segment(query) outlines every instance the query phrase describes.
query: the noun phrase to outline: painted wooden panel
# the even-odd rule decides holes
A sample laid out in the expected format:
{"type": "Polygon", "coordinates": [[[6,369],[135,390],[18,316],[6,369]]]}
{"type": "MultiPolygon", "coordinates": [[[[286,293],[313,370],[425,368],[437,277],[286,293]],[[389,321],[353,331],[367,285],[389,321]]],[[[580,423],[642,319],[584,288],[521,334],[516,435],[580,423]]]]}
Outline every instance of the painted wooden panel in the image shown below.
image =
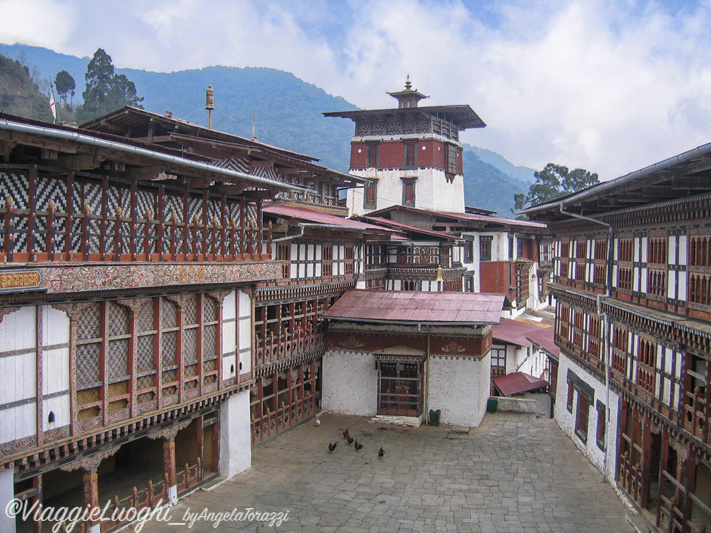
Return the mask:
{"type": "Polygon", "coordinates": [[[251,299],[249,295],[241,291],[237,293],[238,299],[238,303],[239,317],[244,318],[251,318],[251,312],[252,314],[251,305],[251,299]]]}
{"type": "Polygon", "coordinates": [[[0,390],[0,405],[36,397],[36,354],[32,352],[12,356],[0,357],[0,374],[4,379],[4,383],[0,390]]]}
{"type": "Polygon", "coordinates": [[[222,345],[223,346],[222,350],[223,354],[233,353],[233,352],[237,351],[237,323],[235,319],[231,319],[230,321],[223,322],[222,329],[222,336],[223,340],[222,345]]]}
{"type": "Polygon", "coordinates": [[[69,367],[69,347],[63,347],[65,348],[47,349],[43,351],[43,394],[47,395],[62,391],[68,390],[70,378],[69,367]]]}
{"type": "Polygon", "coordinates": [[[42,422],[43,431],[46,431],[62,427],[70,424],[71,420],[70,401],[70,395],[68,394],[44,400],[43,407],[44,420],[42,422]],[[49,423],[49,413],[54,413],[54,422],[49,423]]]}
{"type": "Polygon", "coordinates": [[[0,411],[2,414],[3,422],[0,426],[0,443],[9,442],[36,434],[36,404],[34,401],[29,403],[0,411]]]}
{"type": "MultiPolygon", "coordinates": [[[[233,378],[237,375],[237,371],[236,354],[232,354],[234,355],[225,356],[222,361],[222,371],[223,379],[225,380],[233,378]]],[[[243,365],[244,368],[244,362],[243,365]]]]}
{"type": "Polygon", "coordinates": [[[36,327],[35,306],[26,306],[17,311],[12,312],[4,316],[0,324],[0,352],[5,352],[32,349],[36,348],[36,327]]]}
{"type": "Polygon", "coordinates": [[[43,336],[42,342],[44,346],[52,346],[68,344],[70,335],[70,321],[68,315],[63,311],[57,310],[50,306],[42,306],[43,336]]]}
{"type": "Polygon", "coordinates": [[[240,319],[239,324],[239,342],[238,340],[239,350],[251,348],[251,332],[252,326],[250,317],[245,317],[240,319]]]}
{"type": "Polygon", "coordinates": [[[235,319],[236,315],[236,295],[234,291],[231,291],[225,298],[223,302],[223,320],[235,319]]]}

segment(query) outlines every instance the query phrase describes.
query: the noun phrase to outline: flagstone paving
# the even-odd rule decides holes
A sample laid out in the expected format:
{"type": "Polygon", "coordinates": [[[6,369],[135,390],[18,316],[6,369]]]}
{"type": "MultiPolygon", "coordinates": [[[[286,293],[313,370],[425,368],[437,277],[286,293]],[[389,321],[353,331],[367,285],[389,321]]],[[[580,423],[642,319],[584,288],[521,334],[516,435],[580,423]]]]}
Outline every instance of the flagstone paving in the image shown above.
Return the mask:
{"type": "Polygon", "coordinates": [[[481,426],[466,433],[447,426],[412,428],[383,425],[362,417],[322,414],[319,428],[311,421],[254,449],[251,469],[211,489],[200,490],[182,500],[170,510],[170,522],[186,525],[173,525],[155,520],[145,524],[144,531],[285,531],[346,533],[366,531],[381,532],[569,532],[635,532],[625,517],[629,512],[615,492],[554,421],[524,414],[488,413],[481,426]],[[256,520],[238,520],[237,513],[263,513],[289,512],[279,526],[256,520]],[[346,430],[365,447],[359,451],[347,445],[341,433],[346,430]],[[213,528],[216,516],[207,513],[233,513],[233,517],[213,528]],[[191,525],[187,512],[204,515],[191,525]],[[329,442],[340,442],[334,452],[327,451],[329,442]],[[377,453],[382,445],[386,454],[380,459],[377,453]]]}

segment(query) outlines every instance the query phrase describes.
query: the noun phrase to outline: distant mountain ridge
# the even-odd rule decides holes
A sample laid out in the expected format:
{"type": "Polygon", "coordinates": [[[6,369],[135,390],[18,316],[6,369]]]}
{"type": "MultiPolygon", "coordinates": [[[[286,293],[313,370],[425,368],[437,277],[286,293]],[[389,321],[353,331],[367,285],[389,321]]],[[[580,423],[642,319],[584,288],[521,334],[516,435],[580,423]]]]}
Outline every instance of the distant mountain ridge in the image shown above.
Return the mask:
{"type": "MultiPolygon", "coordinates": [[[[201,69],[166,73],[116,68],[116,72],[125,75],[135,83],[138,95],[144,97],[143,107],[157,113],[171,112],[174,116],[198,124],[207,124],[207,113],[204,108],[206,86],[211,85],[215,91],[215,110],[213,114],[213,128],[248,138],[252,137],[253,127],[257,138],[262,142],[315,157],[325,166],[342,171],[348,171],[353,123],[347,120],[322,117],[322,112],[358,109],[343,98],[330,95],[316,86],[305,82],[290,73],[267,68],[244,68],[214,66],[201,69]]],[[[533,169],[515,166],[497,153],[464,144],[465,204],[494,211],[505,217],[511,217],[515,193],[526,192],[533,181],[533,169]]],[[[40,79],[54,79],[58,71],[65,70],[73,76],[77,85],[74,103],[79,103],[84,89],[86,69],[90,59],[60,54],[48,49],[17,44],[13,45],[0,44],[0,54],[19,61],[31,69],[35,66],[40,79]]]]}

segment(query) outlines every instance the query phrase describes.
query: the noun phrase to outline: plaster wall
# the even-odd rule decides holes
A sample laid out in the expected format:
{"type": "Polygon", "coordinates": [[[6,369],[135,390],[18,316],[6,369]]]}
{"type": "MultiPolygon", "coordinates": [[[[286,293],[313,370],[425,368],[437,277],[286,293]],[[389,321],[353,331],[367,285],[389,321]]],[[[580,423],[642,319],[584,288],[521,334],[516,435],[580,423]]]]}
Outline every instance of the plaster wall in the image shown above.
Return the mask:
{"type": "Polygon", "coordinates": [[[375,368],[375,360],[373,354],[330,350],[324,354],[322,361],[322,408],[326,411],[359,416],[374,416],[377,412],[377,372],[375,368]]]}
{"type": "Polygon", "coordinates": [[[488,353],[483,359],[478,360],[471,358],[451,358],[436,356],[430,356],[428,368],[428,410],[441,410],[441,423],[446,424],[473,427],[479,426],[485,414],[489,395],[490,363],[490,357],[488,353]]]}
{"type": "Polygon", "coordinates": [[[394,205],[403,205],[403,182],[401,178],[417,178],[415,185],[415,203],[414,207],[423,209],[458,212],[464,212],[464,195],[463,178],[461,174],[456,175],[452,182],[447,181],[443,170],[432,168],[420,168],[411,170],[389,169],[350,170],[353,175],[377,179],[376,208],[368,209],[364,208],[363,198],[364,188],[348,189],[347,204],[349,215],[362,215],[394,205]]]}
{"type": "Polygon", "coordinates": [[[3,512],[0,512],[0,532],[5,533],[14,533],[16,530],[16,521],[14,517],[10,517],[4,511],[6,507],[14,498],[14,469],[6,469],[1,471],[0,472],[0,505],[2,508],[3,512]]]}
{"type": "Polygon", "coordinates": [[[222,404],[219,413],[219,422],[220,454],[218,467],[220,475],[229,478],[251,467],[251,439],[249,390],[235,394],[222,404]]]}
{"type": "MultiPolygon", "coordinates": [[[[596,407],[599,402],[606,404],[606,394],[605,383],[599,381],[568,357],[561,351],[559,361],[558,381],[554,414],[555,419],[562,430],[581,450],[594,466],[602,472],[604,461],[604,452],[597,442],[598,411],[596,407]],[[574,386],[574,392],[572,412],[567,409],[568,389],[569,385],[567,377],[569,369],[586,384],[592,388],[594,396],[590,401],[588,416],[587,438],[583,439],[575,431],[577,412],[581,393],[578,388],[574,386]]],[[[607,448],[608,457],[606,470],[607,478],[614,487],[615,468],[617,453],[618,419],[620,401],[618,395],[610,390],[609,416],[603,447],[607,448]]]]}

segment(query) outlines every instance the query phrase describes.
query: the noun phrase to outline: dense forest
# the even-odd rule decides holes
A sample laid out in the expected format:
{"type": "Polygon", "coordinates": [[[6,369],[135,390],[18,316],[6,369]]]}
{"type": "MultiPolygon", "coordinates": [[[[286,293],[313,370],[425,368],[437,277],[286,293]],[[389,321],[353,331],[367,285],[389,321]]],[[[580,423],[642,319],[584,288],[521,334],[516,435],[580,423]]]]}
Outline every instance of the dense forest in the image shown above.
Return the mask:
{"type": "MultiPolygon", "coordinates": [[[[140,103],[145,109],[158,113],[172,112],[174,116],[199,124],[206,124],[205,90],[210,84],[215,92],[214,128],[230,133],[251,138],[254,125],[257,138],[262,142],[319,158],[322,165],[347,172],[350,153],[350,139],[353,134],[353,123],[348,120],[323,117],[322,112],[357,109],[344,99],[330,95],[315,85],[304,82],[291,73],[265,68],[241,68],[214,66],[197,70],[163,73],[115,68],[114,75],[135,85],[135,96],[143,99],[140,103]]],[[[14,72],[22,71],[33,88],[32,95],[26,85],[18,92],[18,82],[0,81],[0,112],[52,121],[48,103],[49,83],[62,71],[66,71],[76,82],[76,94],[73,98],[73,105],[83,104],[79,96],[85,92],[86,76],[91,59],[63,55],[43,48],[0,44],[0,51],[14,72]],[[11,108],[10,103],[18,96],[21,101],[11,108]]],[[[499,155],[484,149],[464,145],[465,200],[466,204],[494,211],[503,216],[512,217],[514,194],[527,192],[534,179],[532,169],[514,166],[499,155]]],[[[60,120],[75,117],[65,105],[64,111],[60,106],[60,120]]],[[[0,67],[0,80],[9,77],[10,68],[0,67]]]]}

